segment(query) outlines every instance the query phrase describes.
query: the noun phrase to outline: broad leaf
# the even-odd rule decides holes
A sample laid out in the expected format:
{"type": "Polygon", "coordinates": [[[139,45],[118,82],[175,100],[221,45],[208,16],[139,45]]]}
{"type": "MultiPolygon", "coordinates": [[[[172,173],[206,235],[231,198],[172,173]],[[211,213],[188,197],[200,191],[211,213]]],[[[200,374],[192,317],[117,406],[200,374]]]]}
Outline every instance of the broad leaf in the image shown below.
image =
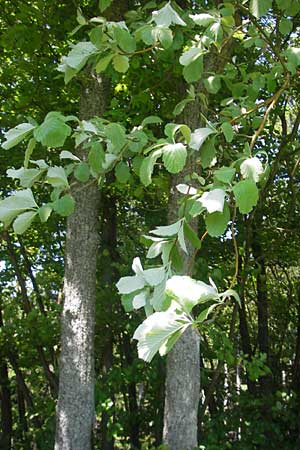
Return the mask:
{"type": "Polygon", "coordinates": [[[206,216],[205,221],[206,227],[208,232],[210,236],[215,237],[216,237],[220,236],[224,234],[228,226],[230,219],[230,211],[229,206],[225,202],[223,212],[215,212],[206,216]]]}
{"type": "Polygon", "coordinates": [[[223,183],[227,184],[231,183],[236,171],[235,168],[223,166],[224,167],[222,167],[214,172],[214,178],[217,180],[222,182],[223,183]]]}
{"type": "Polygon", "coordinates": [[[83,183],[87,182],[88,181],[90,176],[90,171],[89,166],[86,162],[82,162],[75,166],[74,175],[77,180],[83,183]]]}
{"type": "Polygon", "coordinates": [[[196,280],[188,276],[181,276],[175,275],[167,281],[166,288],[166,294],[178,303],[182,307],[184,311],[189,312],[193,309],[194,306],[200,303],[204,303],[210,300],[219,299],[217,290],[212,286],[205,283],[201,281],[196,280]]]}
{"type": "Polygon", "coordinates": [[[226,142],[231,143],[233,139],[234,135],[233,129],[231,124],[228,122],[224,122],[223,124],[222,122],[221,128],[226,140],[226,142]]]}
{"type": "Polygon", "coordinates": [[[13,223],[13,228],[16,234],[23,234],[30,226],[32,222],[37,214],[37,211],[29,211],[24,213],[23,213],[17,217],[13,223]]]}
{"type": "Polygon", "coordinates": [[[118,54],[114,56],[113,61],[113,65],[115,70],[120,73],[124,73],[128,71],[129,67],[129,59],[127,56],[119,54],[118,54]]]}
{"type": "Polygon", "coordinates": [[[81,70],[83,68],[87,61],[90,56],[98,52],[98,51],[97,47],[90,42],[79,42],[72,48],[68,55],[64,60],[64,61],[68,66],[77,71],[81,70]]]}
{"type": "Polygon", "coordinates": [[[99,8],[102,13],[104,11],[111,5],[112,1],[112,0],[99,0],[99,8]]]}
{"type": "Polygon", "coordinates": [[[199,56],[203,55],[203,50],[197,47],[193,47],[183,53],[179,59],[180,64],[184,66],[187,66],[197,59],[199,58],[199,56]]]}
{"type": "Polygon", "coordinates": [[[42,171],[39,169],[29,169],[21,168],[17,170],[13,169],[8,169],[7,172],[7,176],[12,178],[15,179],[19,179],[20,181],[21,186],[26,188],[30,187],[37,181],[38,181],[42,174],[42,171]]]}
{"type": "Polygon", "coordinates": [[[145,285],[145,281],[143,277],[136,275],[135,276],[131,276],[123,277],[119,280],[116,286],[120,294],[128,294],[135,291],[142,289],[145,285]]]}
{"type": "Polygon", "coordinates": [[[204,57],[200,56],[188,65],[184,67],[183,71],[183,75],[185,79],[188,83],[192,83],[197,81],[201,78],[203,71],[203,58],[204,57]]]}
{"type": "Polygon", "coordinates": [[[130,178],[130,171],[128,166],[125,162],[121,161],[116,165],[115,170],[115,175],[117,180],[121,183],[127,183],[130,178]]]}
{"type": "Polygon", "coordinates": [[[35,201],[31,189],[25,189],[27,190],[16,191],[15,193],[1,201],[0,202],[0,219],[7,227],[15,217],[28,209],[34,209],[38,207],[35,201]]]}
{"type": "Polygon", "coordinates": [[[80,158],[79,158],[75,155],[69,151],[67,151],[63,150],[60,154],[60,159],[68,159],[76,161],[80,161],[80,158]]]}
{"type": "Polygon", "coordinates": [[[146,291],[142,291],[142,292],[134,296],[133,300],[132,301],[132,305],[134,309],[138,309],[145,306],[146,305],[147,297],[147,293],[146,291]]]}
{"type": "Polygon", "coordinates": [[[61,187],[65,188],[69,187],[67,176],[65,171],[62,167],[56,166],[53,167],[49,168],[47,173],[47,177],[46,179],[48,183],[55,187],[61,187]]]}
{"type": "Polygon", "coordinates": [[[246,214],[250,212],[257,203],[259,196],[258,188],[256,186],[255,182],[249,179],[238,182],[233,188],[233,191],[235,196],[237,205],[239,209],[242,214],[246,214]]]}
{"type": "Polygon", "coordinates": [[[206,13],[202,13],[200,14],[190,15],[190,17],[197,25],[201,26],[206,27],[216,21],[216,18],[210,14],[206,13]]]}
{"type": "Polygon", "coordinates": [[[163,354],[167,351],[164,347],[167,343],[168,339],[177,332],[183,333],[191,323],[190,319],[184,314],[178,314],[173,311],[166,311],[164,312],[156,312],[148,317],[137,329],[134,334],[133,339],[138,340],[138,354],[140,358],[148,362],[150,362],[158,351],[163,354]]]}
{"type": "Polygon", "coordinates": [[[156,227],[156,229],[150,231],[152,234],[163,237],[170,236],[172,236],[177,235],[182,225],[182,220],[180,220],[168,226],[162,226],[156,227]]]}
{"type": "Polygon", "coordinates": [[[178,184],[177,186],[176,184],[176,189],[181,193],[185,195],[196,195],[198,191],[197,190],[197,189],[193,187],[186,184],[178,184]]]}
{"type": "Polygon", "coordinates": [[[261,17],[261,16],[265,15],[272,6],[272,0],[250,0],[250,12],[257,18],[261,17]]]}
{"type": "Polygon", "coordinates": [[[64,217],[68,217],[69,216],[74,212],[75,206],[75,202],[72,196],[68,194],[67,194],[57,200],[53,203],[53,209],[60,215],[64,217]]]}
{"type": "Polygon", "coordinates": [[[249,179],[255,181],[253,182],[258,182],[261,174],[264,172],[262,164],[260,160],[256,157],[252,157],[247,159],[241,164],[240,169],[243,178],[249,179]]]}
{"type": "Polygon", "coordinates": [[[216,132],[212,129],[207,127],[203,128],[200,128],[195,130],[191,135],[190,147],[195,150],[199,150],[208,136],[215,133],[216,132]]]}
{"type": "Polygon", "coordinates": [[[114,147],[117,152],[120,151],[125,144],[126,142],[126,136],[125,129],[120,125],[116,123],[111,123],[105,127],[105,133],[107,137],[112,143],[114,147]]]}
{"type": "Polygon", "coordinates": [[[136,49],[136,42],[127,29],[117,26],[119,27],[115,27],[114,32],[114,36],[117,42],[118,46],[119,47],[125,52],[131,53],[135,51],[136,49]]]}
{"type": "Polygon", "coordinates": [[[152,12],[152,20],[154,20],[157,25],[162,25],[160,26],[168,27],[173,24],[175,25],[177,24],[183,26],[187,25],[186,24],[172,7],[169,1],[164,7],[159,10],[155,11],[152,12]]]}
{"type": "Polygon", "coordinates": [[[200,200],[203,206],[207,209],[208,213],[221,212],[223,211],[225,196],[226,192],[222,189],[213,189],[212,191],[206,192],[201,196],[200,200]]]}
{"type": "Polygon", "coordinates": [[[105,160],[105,153],[102,145],[98,142],[97,142],[92,145],[88,155],[88,159],[91,170],[93,173],[98,174],[102,171],[102,166],[105,160]]]}
{"type": "Polygon", "coordinates": [[[186,163],[187,151],[185,145],[179,143],[174,144],[168,144],[162,148],[163,156],[163,161],[167,170],[171,173],[175,174],[181,171],[184,167],[186,163]]]}
{"type": "Polygon", "coordinates": [[[139,173],[140,177],[142,183],[146,186],[150,185],[152,181],[152,175],[154,168],[154,166],[158,158],[161,156],[162,152],[161,150],[156,150],[149,156],[143,159],[142,164],[141,164],[139,173]]]}
{"type": "Polygon", "coordinates": [[[42,143],[43,146],[57,148],[63,146],[67,137],[71,135],[72,130],[71,127],[67,125],[64,121],[57,117],[50,117],[45,119],[45,120],[39,127],[34,130],[34,136],[37,141],[42,143]]]}
{"type": "Polygon", "coordinates": [[[6,141],[2,143],[2,147],[6,150],[7,150],[13,147],[19,143],[24,139],[30,135],[33,129],[34,131],[35,127],[35,126],[29,123],[22,123],[4,133],[5,140],[6,141]]]}
{"type": "Polygon", "coordinates": [[[152,286],[156,286],[160,284],[164,279],[166,274],[165,271],[164,267],[158,267],[160,268],[156,268],[148,269],[143,271],[143,275],[148,285],[152,286]]]}

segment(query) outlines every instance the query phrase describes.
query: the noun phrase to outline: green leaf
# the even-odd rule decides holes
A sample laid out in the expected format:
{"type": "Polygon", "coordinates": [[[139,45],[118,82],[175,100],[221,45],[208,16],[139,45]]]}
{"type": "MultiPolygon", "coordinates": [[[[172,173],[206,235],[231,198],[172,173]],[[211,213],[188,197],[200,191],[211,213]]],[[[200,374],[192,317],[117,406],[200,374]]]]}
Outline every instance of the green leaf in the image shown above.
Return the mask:
{"type": "Polygon", "coordinates": [[[34,209],[38,206],[35,201],[32,192],[30,188],[25,190],[17,191],[15,193],[1,201],[0,202],[0,220],[6,225],[4,226],[8,226],[15,217],[19,214],[28,209],[34,209]]]}
{"type": "Polygon", "coordinates": [[[185,236],[194,248],[199,249],[200,249],[202,245],[201,241],[194,230],[191,228],[189,224],[185,222],[184,225],[184,234],[185,236]]]}
{"type": "Polygon", "coordinates": [[[36,140],[33,138],[31,138],[28,143],[25,153],[24,162],[24,168],[27,169],[28,167],[29,161],[34,149],[36,145],[36,140]]]}
{"type": "Polygon", "coordinates": [[[74,175],[77,180],[83,183],[87,182],[88,181],[90,176],[90,172],[89,165],[85,162],[81,162],[80,164],[76,165],[76,167],[74,171],[74,175]]]}
{"type": "Polygon", "coordinates": [[[261,161],[256,157],[252,157],[245,160],[243,162],[240,167],[241,175],[242,173],[243,178],[249,179],[255,182],[259,182],[260,175],[262,175],[264,171],[261,161]]]}
{"type": "Polygon", "coordinates": [[[279,30],[281,34],[286,35],[287,35],[292,31],[293,27],[293,23],[290,19],[284,18],[282,18],[279,25],[279,30]]]}
{"type": "Polygon", "coordinates": [[[256,186],[255,182],[249,179],[238,182],[233,188],[233,191],[235,196],[237,205],[239,209],[242,214],[246,214],[250,212],[257,203],[259,196],[258,188],[256,186]]]}
{"type": "Polygon", "coordinates": [[[140,130],[134,130],[130,135],[130,140],[128,141],[128,145],[129,149],[133,152],[140,152],[147,143],[148,142],[148,138],[147,134],[140,130]]]}
{"type": "Polygon", "coordinates": [[[173,115],[177,116],[178,115],[182,113],[185,108],[187,104],[195,100],[191,99],[193,98],[189,98],[181,101],[176,105],[173,111],[173,115]]]}
{"type": "Polygon", "coordinates": [[[190,17],[196,24],[200,26],[205,27],[209,26],[211,24],[216,21],[216,18],[210,14],[206,13],[202,13],[200,14],[190,15],[190,17]]]}
{"type": "Polygon", "coordinates": [[[152,12],[152,20],[154,20],[156,24],[161,26],[168,27],[173,24],[178,25],[185,26],[186,24],[172,7],[169,1],[164,7],[159,10],[155,11],[152,12]]]}
{"type": "Polygon", "coordinates": [[[184,314],[178,314],[173,311],[164,311],[160,312],[156,312],[148,317],[136,330],[132,338],[138,340],[138,353],[139,357],[147,362],[150,362],[158,351],[162,354],[165,354],[170,348],[170,344],[167,348],[168,339],[176,333],[182,334],[191,323],[190,319],[184,314]]]}
{"type": "Polygon", "coordinates": [[[187,153],[186,147],[181,143],[174,144],[168,144],[162,148],[163,156],[163,161],[167,170],[171,173],[175,174],[180,172],[184,167],[186,163],[187,153]]]}
{"type": "Polygon", "coordinates": [[[61,167],[57,166],[55,166],[48,169],[46,181],[53,186],[56,187],[68,188],[69,186],[68,180],[67,177],[65,170],[61,167]]]}
{"type": "Polygon", "coordinates": [[[127,56],[119,54],[118,54],[114,56],[113,61],[113,65],[116,71],[120,73],[124,73],[128,71],[129,67],[129,59],[127,56]]]}
{"type": "Polygon", "coordinates": [[[221,77],[218,75],[214,75],[216,76],[211,76],[204,80],[204,85],[207,91],[212,94],[215,94],[220,90],[221,86],[221,77]]]}
{"type": "Polygon", "coordinates": [[[201,164],[204,169],[205,169],[212,166],[216,163],[216,154],[215,141],[215,137],[208,139],[201,145],[200,152],[201,164]]]}
{"type": "Polygon", "coordinates": [[[156,41],[157,39],[162,45],[164,49],[166,49],[170,48],[173,42],[173,36],[172,32],[169,28],[161,26],[157,26],[152,32],[156,41]]]}
{"type": "Polygon", "coordinates": [[[205,211],[205,209],[202,204],[201,199],[196,199],[192,205],[192,206],[189,211],[189,214],[193,217],[195,217],[199,215],[203,212],[205,211]]]}
{"type": "Polygon", "coordinates": [[[223,124],[222,122],[221,128],[226,140],[226,142],[231,143],[233,139],[234,135],[233,129],[230,123],[228,122],[224,122],[223,124]]]}
{"type": "Polygon", "coordinates": [[[57,117],[50,117],[45,119],[45,120],[39,127],[34,130],[34,136],[37,141],[42,143],[43,146],[55,148],[61,147],[64,145],[66,138],[70,135],[72,131],[71,127],[66,124],[63,120],[57,117]]]}
{"type": "Polygon", "coordinates": [[[206,320],[212,311],[218,306],[220,306],[220,304],[219,303],[215,303],[213,304],[201,311],[197,318],[197,322],[202,323],[206,320]]]}
{"type": "Polygon", "coordinates": [[[166,273],[164,267],[158,267],[160,268],[155,268],[144,270],[143,273],[144,278],[148,285],[152,286],[153,287],[159,285],[165,279],[166,273]]]}
{"type": "Polygon", "coordinates": [[[83,68],[90,56],[98,52],[98,50],[96,46],[90,42],[79,42],[72,48],[67,57],[64,58],[64,63],[66,64],[73,69],[77,71],[81,70],[83,68]]]}
{"type": "Polygon", "coordinates": [[[132,294],[125,294],[121,296],[121,300],[123,308],[124,308],[125,312],[131,312],[134,310],[133,303],[134,294],[130,293],[132,294]]]}
{"type": "Polygon", "coordinates": [[[89,36],[92,43],[99,49],[100,49],[102,45],[103,33],[102,27],[96,26],[98,27],[93,28],[89,33],[89,36]]]}
{"type": "Polygon", "coordinates": [[[91,149],[89,152],[88,157],[89,164],[91,169],[95,174],[99,174],[102,170],[102,166],[105,160],[105,153],[102,144],[98,142],[92,144],[91,149]]]}
{"type": "Polygon", "coordinates": [[[168,296],[182,307],[184,311],[189,313],[195,305],[219,298],[217,290],[212,286],[205,283],[201,281],[196,280],[188,276],[181,276],[175,275],[167,281],[166,288],[166,293],[168,296]]]}
{"type": "Polygon", "coordinates": [[[184,67],[183,71],[183,75],[185,79],[188,83],[192,83],[197,81],[201,78],[203,71],[203,57],[201,56],[188,65],[184,67]]]}
{"type": "Polygon", "coordinates": [[[261,17],[261,16],[265,15],[272,6],[272,0],[250,0],[250,12],[257,18],[261,17]]]}
{"type": "Polygon", "coordinates": [[[15,179],[19,179],[20,181],[21,186],[27,188],[31,187],[36,181],[38,181],[42,174],[42,171],[39,169],[29,169],[21,168],[17,170],[13,169],[8,169],[7,172],[7,176],[12,178],[15,179]]]}
{"type": "Polygon", "coordinates": [[[201,203],[202,203],[203,207],[205,207],[209,213],[220,212],[224,211],[223,210],[225,197],[226,192],[222,189],[216,188],[217,189],[212,189],[211,191],[203,193],[203,194],[200,199],[201,203]]]}
{"type": "Polygon", "coordinates": [[[125,162],[121,161],[116,165],[115,170],[115,175],[117,180],[121,183],[127,183],[130,178],[130,171],[128,166],[125,162]]]}
{"type": "Polygon", "coordinates": [[[197,47],[191,47],[191,48],[182,54],[179,59],[180,64],[184,66],[188,66],[189,65],[203,55],[203,50],[197,47]]]}
{"type": "Polygon", "coordinates": [[[23,213],[17,217],[13,223],[13,228],[16,234],[23,234],[30,226],[33,220],[37,214],[37,211],[29,211],[24,213],[23,213]]]}
{"type": "Polygon", "coordinates": [[[63,150],[60,154],[60,159],[68,159],[76,161],[79,161],[80,163],[80,158],[79,158],[69,151],[67,151],[63,150]]]}
{"type": "Polygon", "coordinates": [[[215,212],[206,216],[205,221],[206,227],[208,232],[210,236],[215,237],[217,237],[223,235],[227,229],[230,218],[230,211],[229,207],[226,202],[224,205],[223,212],[215,212]]]}
{"type": "Polygon", "coordinates": [[[149,232],[152,233],[152,234],[163,237],[177,235],[182,225],[182,219],[181,219],[176,222],[170,225],[165,226],[161,226],[157,227],[149,232]]]}
{"type": "Polygon", "coordinates": [[[96,72],[99,73],[105,71],[108,66],[112,60],[115,54],[111,53],[106,56],[100,59],[97,63],[95,67],[96,72]]]}
{"type": "Polygon", "coordinates": [[[202,128],[200,128],[195,130],[191,135],[191,140],[189,145],[192,149],[197,150],[199,150],[208,136],[215,133],[213,129],[206,127],[202,128]]]}
{"type": "Polygon", "coordinates": [[[102,12],[103,12],[111,5],[112,1],[113,0],[99,0],[99,8],[102,14],[102,12]]]}
{"type": "Polygon", "coordinates": [[[161,156],[162,152],[161,150],[156,150],[149,156],[145,158],[144,159],[141,164],[139,174],[142,183],[146,186],[150,185],[152,181],[152,175],[154,168],[154,166],[158,158],[161,156]]]}
{"type": "Polygon", "coordinates": [[[236,171],[235,169],[236,168],[223,166],[224,167],[222,167],[214,172],[214,178],[217,180],[222,182],[223,183],[227,184],[231,183],[236,171]]]}
{"type": "Polygon", "coordinates": [[[147,126],[148,125],[153,124],[157,124],[162,123],[162,119],[160,117],[156,116],[148,116],[142,121],[141,126],[143,128],[147,126]]]}
{"type": "Polygon", "coordinates": [[[22,123],[4,133],[5,141],[6,142],[2,143],[2,147],[6,150],[7,150],[13,147],[19,143],[24,139],[30,135],[35,128],[35,126],[29,123],[22,123]]]}
{"type": "Polygon", "coordinates": [[[54,202],[53,203],[53,209],[60,215],[64,217],[70,216],[74,211],[75,207],[75,201],[71,195],[67,194],[60,198],[54,202]]]}
{"type": "Polygon", "coordinates": [[[126,138],[125,129],[119,124],[115,123],[111,123],[105,127],[105,133],[107,137],[112,143],[116,151],[120,151],[125,144],[126,142],[126,138]]]}
{"type": "Polygon", "coordinates": [[[47,221],[50,216],[53,209],[52,208],[52,207],[46,204],[47,205],[44,205],[38,209],[38,213],[41,221],[43,223],[47,222],[47,221]]]}
{"type": "Polygon", "coordinates": [[[143,277],[139,275],[134,275],[136,276],[131,276],[123,277],[119,280],[116,286],[120,294],[128,294],[144,288],[145,284],[145,281],[143,277]]]}
{"type": "Polygon", "coordinates": [[[136,49],[136,44],[135,39],[131,35],[128,30],[119,26],[118,26],[114,28],[114,34],[115,40],[116,40],[119,47],[125,52],[131,53],[135,51],[136,49]]]}

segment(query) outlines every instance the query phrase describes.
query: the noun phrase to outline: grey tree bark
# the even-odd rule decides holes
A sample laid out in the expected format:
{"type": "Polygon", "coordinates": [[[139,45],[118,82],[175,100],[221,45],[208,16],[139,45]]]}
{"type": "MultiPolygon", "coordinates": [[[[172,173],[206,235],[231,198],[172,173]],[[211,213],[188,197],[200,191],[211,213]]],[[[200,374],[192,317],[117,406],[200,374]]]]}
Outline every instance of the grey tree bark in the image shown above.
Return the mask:
{"type": "MultiPolygon", "coordinates": [[[[100,192],[96,184],[86,186],[78,184],[71,190],[76,203],[75,212],[68,218],[65,255],[64,300],[61,321],[61,345],[59,391],[57,410],[57,422],[55,446],[55,450],[90,450],[92,430],[94,418],[94,324],[96,293],[96,269],[99,240],[99,220],[100,192]]],[[[87,120],[95,115],[101,116],[105,110],[108,86],[106,82],[100,77],[92,77],[87,75],[83,82],[80,109],[80,117],[87,120]]],[[[81,147],[77,154],[83,159],[87,156],[81,147]]]]}
{"type": "MultiPolygon", "coordinates": [[[[172,450],[190,450],[198,446],[198,409],[200,397],[200,337],[197,331],[190,328],[181,337],[167,356],[167,368],[165,402],[164,419],[163,442],[172,450]]],[[[183,172],[173,178],[169,200],[169,213],[168,218],[170,223],[175,222],[177,218],[178,200],[179,194],[176,189],[176,185],[183,181],[185,177],[197,171],[195,155],[191,155],[183,172]]],[[[185,123],[193,130],[206,125],[201,122],[201,112],[205,117],[207,112],[205,106],[201,105],[199,101],[195,101],[187,106],[180,117],[178,123],[185,123]]],[[[212,72],[221,73],[232,52],[232,41],[231,38],[223,48],[221,57],[213,53],[206,58],[204,73],[212,72]]],[[[188,246],[189,256],[183,255],[184,262],[182,272],[186,274],[189,269],[191,252],[188,246]]],[[[199,92],[203,91],[203,84],[200,80],[195,90],[199,92]]],[[[198,220],[194,220],[191,225],[197,233],[198,220]]],[[[183,84],[180,88],[183,92],[186,88],[183,84]]],[[[215,0],[216,7],[220,2],[215,0]]],[[[182,7],[186,1],[181,1],[182,7]]],[[[240,20],[237,15],[236,20],[240,20]]]]}
{"type": "MultiPolygon", "coordinates": [[[[167,370],[165,392],[165,403],[164,418],[163,441],[171,450],[191,449],[197,446],[197,420],[200,391],[200,337],[197,331],[189,328],[177,342],[167,357],[167,370]]],[[[196,157],[192,154],[183,172],[173,177],[171,185],[171,190],[168,207],[169,211],[168,216],[169,224],[177,221],[178,201],[180,195],[176,189],[176,185],[183,181],[186,176],[196,171],[196,157]]],[[[191,104],[189,108],[186,108],[180,119],[180,123],[185,123],[193,130],[200,126],[200,104],[196,101],[191,104]]],[[[189,256],[183,253],[183,265],[182,272],[186,274],[190,261],[190,257],[192,253],[192,249],[188,246],[189,256]]],[[[198,221],[194,220],[192,227],[197,230],[198,221]]]]}

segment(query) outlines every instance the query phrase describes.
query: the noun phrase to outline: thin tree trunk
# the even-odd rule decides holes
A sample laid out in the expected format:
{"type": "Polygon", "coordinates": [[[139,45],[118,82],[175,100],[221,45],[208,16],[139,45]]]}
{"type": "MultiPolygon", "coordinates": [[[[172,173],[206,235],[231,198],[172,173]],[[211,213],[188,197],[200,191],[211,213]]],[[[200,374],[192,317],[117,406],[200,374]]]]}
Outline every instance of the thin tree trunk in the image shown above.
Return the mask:
{"type": "MultiPolygon", "coordinates": [[[[266,354],[266,361],[269,366],[270,361],[269,346],[269,335],[268,312],[268,300],[266,278],[266,274],[265,257],[259,240],[258,231],[255,230],[253,236],[252,248],[254,257],[256,262],[259,267],[259,271],[256,282],[257,288],[257,300],[258,322],[258,346],[260,352],[266,354]]],[[[269,374],[260,378],[260,390],[262,394],[267,394],[271,388],[271,378],[269,374]]]]}
{"type": "MultiPolygon", "coordinates": [[[[179,450],[183,448],[188,450],[198,446],[198,408],[200,396],[200,336],[196,329],[189,328],[177,342],[167,356],[167,367],[163,439],[164,443],[169,446],[171,450],[179,450]]],[[[171,223],[177,220],[178,199],[180,195],[176,189],[176,185],[183,182],[186,177],[197,171],[195,154],[191,154],[184,170],[177,176],[173,177],[168,207],[169,215],[168,219],[171,223]]],[[[206,107],[197,100],[188,105],[179,118],[179,122],[188,125],[192,131],[201,126],[201,114],[206,114],[206,107]]],[[[218,58],[217,54],[212,54],[206,59],[204,72],[221,72],[232,51],[232,41],[228,40],[222,51],[222,58],[218,58]]],[[[189,255],[184,255],[182,272],[186,273],[190,270],[191,250],[188,246],[189,255]]],[[[198,220],[194,219],[190,226],[197,232],[198,220]]],[[[196,92],[201,92],[204,88],[201,80],[196,87],[196,92]]],[[[178,89],[184,93],[186,87],[183,82],[178,89]]],[[[217,6],[219,1],[215,0],[217,6]]],[[[180,6],[185,4],[184,0],[180,6]]]]}
{"type": "Polygon", "coordinates": [[[8,369],[6,361],[3,360],[0,364],[0,388],[1,416],[1,425],[0,448],[3,450],[11,450],[12,426],[12,407],[10,389],[10,385],[8,375],[8,369]]]}
{"type": "Polygon", "coordinates": [[[298,317],[297,332],[296,345],[295,352],[295,356],[293,364],[292,375],[292,388],[296,391],[298,396],[300,396],[300,285],[298,288],[298,307],[297,311],[298,317]]]}
{"type": "MultiPolygon", "coordinates": [[[[164,420],[163,441],[172,450],[191,449],[197,446],[198,436],[198,407],[200,396],[200,338],[199,334],[195,329],[189,328],[177,342],[167,356],[165,399],[164,420]]],[[[168,208],[169,212],[168,217],[169,223],[174,223],[177,219],[178,201],[180,197],[176,187],[185,177],[196,171],[196,158],[192,154],[183,172],[178,175],[173,177],[172,182],[168,208]]],[[[182,123],[186,124],[193,130],[200,126],[200,104],[196,101],[184,112],[181,118],[182,123]]],[[[188,245],[189,255],[182,255],[183,259],[183,265],[182,272],[187,274],[193,249],[188,245]]],[[[192,226],[197,233],[198,221],[194,220],[192,226]]]]}
{"type": "MultiPolygon", "coordinates": [[[[60,362],[59,395],[57,409],[57,422],[55,446],[55,450],[90,450],[93,423],[94,419],[94,331],[96,288],[96,271],[99,240],[99,222],[100,192],[96,184],[86,186],[76,184],[72,190],[72,194],[76,202],[75,212],[68,218],[66,239],[65,262],[64,298],[61,322],[61,351],[60,362]]],[[[87,75],[87,79],[83,81],[83,88],[81,96],[80,117],[86,120],[96,115],[101,116],[105,109],[107,94],[107,87],[102,78],[92,78],[87,75]]],[[[82,159],[86,159],[85,150],[81,147],[78,153],[82,159]]]]}

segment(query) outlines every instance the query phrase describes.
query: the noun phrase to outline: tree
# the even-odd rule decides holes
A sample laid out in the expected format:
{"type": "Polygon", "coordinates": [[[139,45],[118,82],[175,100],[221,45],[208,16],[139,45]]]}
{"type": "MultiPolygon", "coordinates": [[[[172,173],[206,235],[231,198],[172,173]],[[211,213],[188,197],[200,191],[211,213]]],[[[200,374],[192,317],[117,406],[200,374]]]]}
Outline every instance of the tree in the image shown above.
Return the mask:
{"type": "MultiPolygon", "coordinates": [[[[246,271],[248,262],[244,259],[237,241],[240,235],[254,229],[256,234],[262,230],[260,210],[267,201],[268,190],[282,169],[282,160],[288,146],[295,141],[299,121],[297,117],[282,141],[277,133],[276,149],[271,148],[266,158],[262,147],[267,139],[263,132],[286,127],[285,119],[279,120],[293,103],[289,96],[294,91],[299,63],[299,50],[292,31],[297,25],[298,8],[290,4],[274,3],[272,11],[276,26],[273,31],[269,13],[272,3],[251,1],[248,6],[230,3],[208,5],[207,10],[194,6],[183,11],[175,4],[167,3],[152,11],[149,22],[148,4],[138,5],[136,11],[126,16],[127,24],[99,19],[87,20],[79,11],[78,20],[80,27],[90,27],[89,39],[78,42],[64,59],[60,68],[67,83],[87,66],[96,72],[96,81],[104,74],[118,90],[132,78],[132,98],[135,99],[134,86],[142,81],[148,90],[149,80],[164,84],[164,97],[183,79],[189,84],[188,96],[182,99],[182,88],[176,94],[175,116],[186,111],[177,123],[170,122],[170,101],[165,111],[159,93],[152,93],[147,114],[125,117],[118,123],[113,101],[105,117],[89,119],[94,111],[87,96],[82,99],[88,103],[88,112],[79,118],[55,112],[48,113],[40,125],[32,121],[24,123],[7,132],[3,147],[8,150],[26,139],[28,143],[23,169],[8,171],[10,177],[19,180],[22,189],[0,202],[1,219],[6,229],[12,223],[16,233],[23,233],[38,216],[44,223],[53,211],[68,217],[70,233],[67,242],[67,251],[77,259],[82,255],[80,234],[87,232],[87,225],[94,231],[97,221],[97,182],[100,187],[107,186],[113,172],[118,182],[126,184],[130,180],[132,167],[145,187],[150,185],[157,166],[178,177],[172,187],[179,192],[170,203],[173,212],[178,199],[180,204],[179,214],[168,226],[156,226],[147,236],[149,247],[147,257],[155,261],[144,268],[137,257],[133,263],[134,276],[122,278],[117,285],[127,312],[143,307],[147,317],[134,334],[141,358],[150,361],[158,350],[162,355],[169,351],[177,339],[185,333],[177,348],[193,342],[187,337],[194,333],[196,350],[199,338],[191,329],[203,327],[216,311],[227,310],[228,298],[240,299],[233,290],[239,275],[241,261],[246,271]],[[223,241],[231,237],[233,250],[229,258],[233,265],[227,283],[220,283],[221,294],[213,282],[209,283],[206,276],[200,281],[191,277],[191,266],[208,235],[213,238],[221,236],[223,241]],[[34,169],[27,166],[36,144],[52,148],[62,148],[72,131],[78,151],[61,150],[60,159],[69,162],[64,166],[50,164],[36,160],[34,169]],[[30,187],[44,179],[52,189],[51,199],[39,208],[30,187]],[[233,60],[224,66],[224,50],[231,41],[235,42],[233,60]],[[206,115],[192,124],[189,111],[198,112],[197,103],[206,115]],[[182,272],[182,252],[188,254],[190,260],[182,272]],[[276,37],[286,46],[281,50],[274,43],[276,37]],[[202,76],[204,80],[200,93],[196,85],[202,76]],[[138,67],[147,68],[144,81],[143,71],[134,72],[138,67]],[[78,234],[76,244],[71,241],[73,231],[78,234]],[[242,216],[247,219],[247,228],[243,228],[242,216]],[[294,17],[291,28],[286,17],[294,17]],[[264,56],[258,57],[259,48],[264,49],[264,56]],[[203,217],[199,224],[193,229],[192,224],[203,217]],[[163,73],[167,73],[167,82],[161,80],[163,73]],[[186,165],[187,161],[195,160],[195,165],[186,165]],[[162,117],[150,116],[159,112],[162,117]],[[243,22],[236,23],[237,15],[243,22]],[[76,181],[68,182],[72,175],[76,181]],[[79,234],[81,220],[84,225],[79,234]],[[202,231],[199,239],[197,227],[202,231]],[[217,59],[217,66],[210,64],[217,59]],[[247,59],[247,70],[243,67],[247,59]]],[[[78,438],[77,447],[89,446],[93,409],[92,347],[93,299],[88,313],[81,317],[76,313],[73,320],[81,326],[75,329],[88,336],[86,352],[75,346],[73,355],[64,367],[66,343],[70,330],[62,335],[63,349],[61,377],[59,416],[69,409],[66,420],[75,420],[68,433],[76,429],[78,438]],[[88,374],[86,411],[80,415],[82,426],[77,427],[70,399],[79,390],[80,378],[75,376],[77,388],[71,390],[71,364],[81,356],[83,372],[88,374]],[[64,379],[68,380],[69,395],[65,397],[67,407],[63,407],[64,379]]],[[[65,312],[74,300],[68,280],[80,290],[88,283],[83,298],[95,298],[95,251],[98,242],[96,236],[85,259],[91,264],[90,277],[82,278],[79,287],[75,269],[79,264],[66,265],[65,312]]],[[[261,288],[266,271],[264,266],[257,276],[260,313],[260,350],[269,354],[269,346],[264,344],[268,326],[267,299],[261,288]]],[[[189,449],[196,444],[197,382],[189,397],[195,392],[192,433],[186,428],[186,433],[192,440],[185,443],[189,449]]],[[[164,438],[173,447],[183,445],[173,424],[171,437],[164,438]]],[[[254,238],[250,243],[259,265],[262,257],[254,238]]],[[[58,426],[58,446],[69,446],[71,437],[63,445],[58,426]]],[[[63,314],[63,330],[70,326],[67,316],[63,314]]],[[[244,331],[248,320],[242,303],[244,331]]],[[[189,356],[195,362],[195,372],[200,372],[192,350],[189,356]]],[[[111,2],[99,2],[103,11],[111,2]]],[[[94,82],[92,104],[97,96],[94,82]]],[[[174,417],[178,416],[178,409],[174,407],[174,417]]],[[[184,368],[187,359],[182,358],[184,368]]]]}

